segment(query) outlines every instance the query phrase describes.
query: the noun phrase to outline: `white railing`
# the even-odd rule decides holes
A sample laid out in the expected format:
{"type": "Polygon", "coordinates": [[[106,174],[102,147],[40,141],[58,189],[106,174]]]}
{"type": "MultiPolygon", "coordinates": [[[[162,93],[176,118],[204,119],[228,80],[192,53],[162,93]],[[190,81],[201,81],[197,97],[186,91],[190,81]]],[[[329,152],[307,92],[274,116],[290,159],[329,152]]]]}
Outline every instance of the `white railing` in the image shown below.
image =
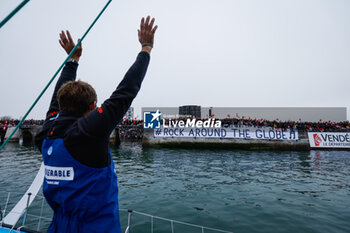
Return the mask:
{"type": "Polygon", "coordinates": [[[215,231],[216,232],[229,233],[233,233],[234,232],[208,227],[203,226],[189,223],[175,220],[170,219],[162,217],[156,216],[141,212],[133,210],[121,209],[118,210],[123,211],[127,211],[128,213],[128,224],[125,233],[129,233],[131,226],[131,216],[132,214],[136,214],[148,217],[150,217],[151,225],[150,233],[154,233],[154,227],[153,220],[156,219],[165,221],[170,223],[171,229],[171,233],[175,233],[174,227],[174,223],[182,225],[184,225],[201,229],[202,233],[205,233],[205,230],[215,231]]]}
{"type": "MultiPolygon", "coordinates": [[[[129,233],[132,226],[132,218],[131,220],[132,214],[134,214],[149,217],[151,225],[150,229],[150,233],[155,233],[154,228],[154,221],[155,219],[164,221],[169,223],[171,229],[171,233],[176,233],[174,228],[174,224],[177,224],[197,228],[203,233],[207,231],[211,231],[225,233],[233,233],[232,231],[228,231],[199,225],[194,224],[166,218],[153,215],[133,210],[119,209],[121,213],[122,212],[128,212],[128,219],[126,228],[125,233],[129,233]]],[[[25,213],[27,217],[35,218],[39,219],[36,226],[37,231],[39,231],[43,220],[46,221],[51,222],[51,217],[42,216],[43,214],[44,206],[46,202],[44,197],[40,195],[36,195],[36,198],[41,201],[40,216],[27,213],[28,207],[20,212],[12,212],[13,214],[17,214],[22,217],[25,213]]],[[[9,200],[10,200],[11,192],[8,192],[6,202],[2,213],[4,217],[8,208],[9,200]]],[[[2,218],[0,222],[0,229],[2,225],[4,223],[2,218]]],[[[25,217],[21,227],[25,226],[25,217]]],[[[31,226],[36,223],[31,220],[31,226]]],[[[14,228],[17,222],[13,225],[13,229],[14,228]]],[[[0,191],[1,193],[5,191],[0,191]]]]}

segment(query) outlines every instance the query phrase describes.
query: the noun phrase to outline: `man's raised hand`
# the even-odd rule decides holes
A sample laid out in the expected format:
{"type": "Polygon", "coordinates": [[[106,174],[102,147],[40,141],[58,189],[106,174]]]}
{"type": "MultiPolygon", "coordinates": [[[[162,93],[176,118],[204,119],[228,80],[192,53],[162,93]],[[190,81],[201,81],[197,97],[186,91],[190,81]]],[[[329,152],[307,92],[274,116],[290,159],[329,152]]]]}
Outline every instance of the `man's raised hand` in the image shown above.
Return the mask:
{"type": "MultiPolygon", "coordinates": [[[[67,29],[66,33],[62,30],[60,34],[60,37],[59,42],[63,49],[69,54],[75,46],[75,44],[68,30],[67,29]]],[[[82,45],[81,42],[71,57],[72,58],[76,61],[79,62],[80,57],[82,53],[82,45]]]]}
{"type": "Polygon", "coordinates": [[[158,27],[157,25],[153,27],[155,19],[153,17],[150,21],[150,17],[149,15],[146,19],[144,18],[141,19],[140,29],[138,30],[138,34],[139,42],[141,43],[142,47],[142,51],[146,51],[146,52],[150,53],[154,43],[154,35],[158,27]]]}

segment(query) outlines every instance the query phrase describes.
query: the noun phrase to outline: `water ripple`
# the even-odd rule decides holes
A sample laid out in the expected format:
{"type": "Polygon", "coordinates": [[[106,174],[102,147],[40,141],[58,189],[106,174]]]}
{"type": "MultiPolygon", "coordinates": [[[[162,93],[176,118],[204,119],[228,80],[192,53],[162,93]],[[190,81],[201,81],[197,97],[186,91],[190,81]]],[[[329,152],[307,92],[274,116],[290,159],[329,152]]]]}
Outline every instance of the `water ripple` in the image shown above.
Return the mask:
{"type": "MultiPolygon", "coordinates": [[[[119,149],[112,149],[118,176],[120,195],[120,208],[130,208],[156,215],[201,225],[228,230],[238,233],[255,232],[350,232],[350,156],[350,152],[338,151],[285,152],[253,151],[158,149],[144,149],[137,143],[122,144],[119,149]]],[[[11,205],[15,204],[32,181],[40,165],[41,157],[34,147],[23,147],[10,143],[0,154],[0,184],[1,190],[15,191],[11,205]]],[[[134,217],[134,232],[149,232],[150,219],[134,217]]],[[[166,232],[169,227],[160,222],[155,222],[160,232],[166,232]]],[[[0,204],[2,207],[6,197],[5,192],[0,192],[0,204]]],[[[31,210],[38,213],[41,204],[36,203],[31,210]]],[[[126,215],[121,215],[123,227],[125,225],[126,215]]],[[[47,215],[51,214],[46,207],[47,215]]]]}

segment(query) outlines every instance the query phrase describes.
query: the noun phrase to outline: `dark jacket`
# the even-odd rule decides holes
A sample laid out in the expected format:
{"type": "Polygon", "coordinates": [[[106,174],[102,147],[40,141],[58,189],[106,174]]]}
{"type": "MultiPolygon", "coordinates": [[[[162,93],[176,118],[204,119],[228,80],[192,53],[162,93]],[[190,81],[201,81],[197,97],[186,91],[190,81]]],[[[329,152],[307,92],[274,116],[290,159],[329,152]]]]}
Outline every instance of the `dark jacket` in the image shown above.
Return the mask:
{"type": "Polygon", "coordinates": [[[69,152],[76,160],[85,165],[91,167],[99,168],[108,166],[111,162],[108,152],[109,137],[119,121],[122,119],[140,89],[144,77],[146,73],[150,58],[149,54],[145,52],[140,52],[136,60],[109,99],[104,102],[101,107],[92,111],[86,116],[77,116],[68,112],[62,111],[59,112],[59,108],[57,98],[57,93],[60,87],[65,83],[69,81],[75,80],[78,64],[72,62],[68,62],[63,69],[54,91],[47,116],[42,129],[35,137],[35,143],[41,152],[42,143],[45,138],[62,138],[65,146],[69,152]]]}

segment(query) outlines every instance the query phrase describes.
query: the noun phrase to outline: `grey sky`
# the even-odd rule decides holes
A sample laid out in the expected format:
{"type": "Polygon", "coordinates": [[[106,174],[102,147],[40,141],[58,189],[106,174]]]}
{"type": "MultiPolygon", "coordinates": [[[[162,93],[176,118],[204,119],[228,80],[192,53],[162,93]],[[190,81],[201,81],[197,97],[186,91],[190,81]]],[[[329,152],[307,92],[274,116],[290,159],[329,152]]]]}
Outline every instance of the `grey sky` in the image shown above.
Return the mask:
{"type": "MultiPolygon", "coordinates": [[[[143,0],[118,1],[114,0],[83,42],[83,54],[78,72],[78,78],[92,84],[98,93],[98,105],[111,94],[135,58],[140,49],[137,37],[137,30],[141,16],[149,15],[154,16],[159,27],[156,36],[149,69],[142,88],[133,105],[139,116],[141,106],[176,106],[190,104],[196,104],[204,106],[234,107],[347,107],[349,120],[350,99],[349,82],[350,74],[350,1],[346,0],[200,0],[187,1],[143,0]]],[[[32,0],[0,30],[0,91],[1,95],[0,116],[7,115],[14,117],[22,117],[29,107],[65,58],[66,54],[58,43],[58,35],[61,29],[69,29],[75,40],[83,34],[107,1],[97,0],[32,0]]],[[[27,118],[44,118],[53,89],[53,84],[27,118]]],[[[22,1],[19,0],[0,0],[0,19],[2,19],[22,1]]]]}

